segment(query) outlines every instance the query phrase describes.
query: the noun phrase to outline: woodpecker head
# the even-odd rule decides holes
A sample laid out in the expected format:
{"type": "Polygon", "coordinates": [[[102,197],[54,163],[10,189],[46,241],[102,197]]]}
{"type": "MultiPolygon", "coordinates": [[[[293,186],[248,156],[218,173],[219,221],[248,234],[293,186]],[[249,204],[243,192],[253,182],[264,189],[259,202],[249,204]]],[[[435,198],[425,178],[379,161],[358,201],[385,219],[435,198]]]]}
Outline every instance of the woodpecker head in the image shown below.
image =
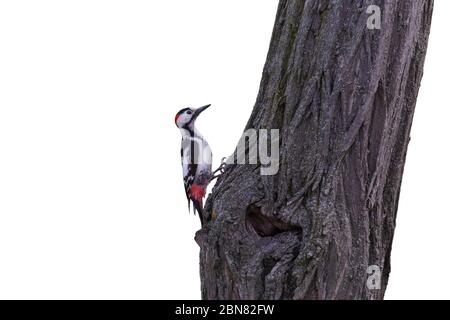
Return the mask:
{"type": "Polygon", "coordinates": [[[211,105],[207,105],[196,109],[190,108],[186,108],[182,109],[176,114],[175,119],[175,124],[176,124],[178,128],[193,128],[196,119],[200,114],[202,112],[207,109],[211,105]]]}

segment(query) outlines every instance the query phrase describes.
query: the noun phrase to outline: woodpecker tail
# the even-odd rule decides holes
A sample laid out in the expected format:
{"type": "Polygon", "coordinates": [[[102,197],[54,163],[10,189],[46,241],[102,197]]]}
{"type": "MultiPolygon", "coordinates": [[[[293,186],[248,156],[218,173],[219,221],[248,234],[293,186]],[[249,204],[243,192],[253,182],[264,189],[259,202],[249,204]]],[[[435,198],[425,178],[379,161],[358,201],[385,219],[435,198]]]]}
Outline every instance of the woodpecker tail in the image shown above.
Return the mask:
{"type": "Polygon", "coordinates": [[[203,227],[203,223],[204,211],[202,202],[193,201],[194,213],[194,215],[197,210],[200,220],[201,224],[203,227]]]}

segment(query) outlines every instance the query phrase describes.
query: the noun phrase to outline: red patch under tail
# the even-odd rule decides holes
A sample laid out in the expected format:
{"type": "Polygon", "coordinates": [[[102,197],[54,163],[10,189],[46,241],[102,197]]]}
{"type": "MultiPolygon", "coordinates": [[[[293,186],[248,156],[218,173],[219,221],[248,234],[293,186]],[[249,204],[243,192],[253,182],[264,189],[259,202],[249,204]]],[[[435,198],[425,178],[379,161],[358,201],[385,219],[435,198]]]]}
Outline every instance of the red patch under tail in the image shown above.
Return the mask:
{"type": "Polygon", "coordinates": [[[203,187],[199,185],[193,184],[191,187],[190,192],[190,196],[193,201],[200,205],[201,208],[203,208],[203,199],[205,196],[206,192],[206,188],[203,187]]]}
{"type": "Polygon", "coordinates": [[[190,198],[192,199],[194,206],[194,214],[196,210],[197,211],[199,215],[200,221],[203,227],[203,216],[204,218],[203,209],[203,199],[206,193],[206,188],[199,185],[193,184],[190,189],[190,198]]]}

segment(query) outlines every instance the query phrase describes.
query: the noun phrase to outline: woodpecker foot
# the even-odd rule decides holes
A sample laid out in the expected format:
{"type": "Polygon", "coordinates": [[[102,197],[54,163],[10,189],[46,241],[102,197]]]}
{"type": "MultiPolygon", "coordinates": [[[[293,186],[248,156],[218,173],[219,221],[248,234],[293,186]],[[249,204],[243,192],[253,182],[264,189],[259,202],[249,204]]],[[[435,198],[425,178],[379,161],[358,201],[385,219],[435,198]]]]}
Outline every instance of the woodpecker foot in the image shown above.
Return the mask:
{"type": "Polygon", "coordinates": [[[220,171],[220,174],[218,176],[223,173],[224,173],[226,165],[227,165],[226,160],[228,158],[224,157],[223,157],[221,161],[221,165],[213,172],[213,175],[219,171],[220,171]]]}
{"type": "Polygon", "coordinates": [[[214,171],[212,172],[213,176],[210,178],[209,182],[210,182],[219,177],[224,173],[226,165],[226,157],[223,157],[221,161],[221,165],[214,171]],[[219,174],[215,174],[218,172],[220,172],[219,174]]]}

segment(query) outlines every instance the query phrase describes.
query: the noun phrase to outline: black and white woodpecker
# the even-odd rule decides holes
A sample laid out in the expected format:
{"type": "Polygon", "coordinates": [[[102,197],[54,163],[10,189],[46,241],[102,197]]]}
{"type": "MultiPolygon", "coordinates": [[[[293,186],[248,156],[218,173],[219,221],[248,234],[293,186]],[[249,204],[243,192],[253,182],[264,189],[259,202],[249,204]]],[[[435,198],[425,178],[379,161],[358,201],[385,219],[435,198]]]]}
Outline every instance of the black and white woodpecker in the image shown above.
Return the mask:
{"type": "Polygon", "coordinates": [[[194,215],[196,210],[199,214],[201,223],[203,224],[203,199],[206,193],[206,189],[210,181],[217,177],[213,175],[218,171],[223,169],[223,164],[216,171],[212,172],[212,154],[210,146],[195,126],[195,121],[200,114],[211,105],[207,105],[196,109],[192,108],[185,108],[180,110],[175,117],[175,124],[180,130],[182,136],[181,149],[181,155],[184,186],[188,203],[189,210],[191,200],[194,208],[194,215]]]}

